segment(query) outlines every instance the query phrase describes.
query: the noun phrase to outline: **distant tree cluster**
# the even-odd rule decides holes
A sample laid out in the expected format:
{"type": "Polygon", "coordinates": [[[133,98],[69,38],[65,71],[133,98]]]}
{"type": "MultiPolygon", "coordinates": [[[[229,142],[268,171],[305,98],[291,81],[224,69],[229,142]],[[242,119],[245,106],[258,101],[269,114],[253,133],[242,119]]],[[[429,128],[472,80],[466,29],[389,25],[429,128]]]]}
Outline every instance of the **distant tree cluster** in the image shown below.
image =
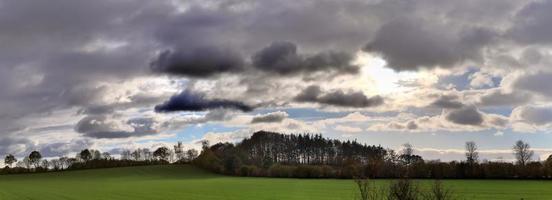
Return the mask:
{"type": "Polygon", "coordinates": [[[101,168],[118,167],[167,164],[174,163],[182,164],[183,163],[189,163],[197,157],[199,153],[194,149],[184,150],[182,143],[178,142],[174,147],[174,151],[166,147],[160,147],[152,152],[146,148],[140,148],[133,151],[129,150],[123,150],[119,159],[117,159],[108,152],[102,152],[98,150],[90,149],[85,149],[76,154],[74,157],[62,157],[48,160],[43,158],[42,154],[38,151],[32,151],[29,155],[18,161],[14,155],[10,154],[6,155],[4,159],[5,168],[0,170],[0,174],[26,173],[69,170],[101,168]]]}
{"type": "Polygon", "coordinates": [[[421,156],[415,154],[414,149],[410,144],[403,145],[403,149],[398,152],[378,146],[373,146],[361,144],[355,141],[343,141],[326,139],[319,135],[304,134],[300,135],[290,135],[264,131],[260,131],[255,133],[250,137],[236,144],[228,143],[219,143],[211,146],[204,142],[202,152],[193,163],[198,166],[215,172],[232,175],[247,176],[293,177],[304,178],[353,178],[357,176],[376,178],[503,178],[511,179],[518,178],[528,178],[539,179],[552,178],[552,156],[543,162],[530,160],[534,154],[528,143],[519,140],[513,147],[513,153],[517,160],[516,163],[506,162],[484,161],[479,160],[478,148],[475,142],[466,142],[466,161],[442,162],[438,160],[425,161],[421,156]]]}

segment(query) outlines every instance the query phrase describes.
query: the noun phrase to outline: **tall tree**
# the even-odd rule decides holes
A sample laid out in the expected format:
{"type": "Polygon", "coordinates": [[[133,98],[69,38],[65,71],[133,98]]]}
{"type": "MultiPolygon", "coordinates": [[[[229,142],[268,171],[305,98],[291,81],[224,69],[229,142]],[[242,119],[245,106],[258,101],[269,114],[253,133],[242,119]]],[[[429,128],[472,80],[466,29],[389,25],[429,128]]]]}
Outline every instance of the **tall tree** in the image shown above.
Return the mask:
{"type": "Polygon", "coordinates": [[[469,141],[465,143],[466,154],[465,152],[466,158],[466,160],[468,164],[473,165],[478,162],[479,157],[478,148],[475,142],[473,141],[469,141]]]}
{"type": "Polygon", "coordinates": [[[42,154],[41,156],[40,152],[36,151],[32,151],[28,157],[29,159],[30,164],[33,165],[34,165],[35,168],[38,168],[40,164],[40,160],[42,159],[42,154]]]}
{"type": "Polygon", "coordinates": [[[12,154],[8,154],[8,156],[7,154],[4,160],[5,165],[9,166],[10,168],[12,165],[12,164],[17,162],[17,160],[12,154]]]}
{"type": "Polygon", "coordinates": [[[513,147],[514,154],[518,164],[522,166],[525,166],[531,159],[535,152],[530,149],[530,145],[521,140],[518,140],[513,147]]]}

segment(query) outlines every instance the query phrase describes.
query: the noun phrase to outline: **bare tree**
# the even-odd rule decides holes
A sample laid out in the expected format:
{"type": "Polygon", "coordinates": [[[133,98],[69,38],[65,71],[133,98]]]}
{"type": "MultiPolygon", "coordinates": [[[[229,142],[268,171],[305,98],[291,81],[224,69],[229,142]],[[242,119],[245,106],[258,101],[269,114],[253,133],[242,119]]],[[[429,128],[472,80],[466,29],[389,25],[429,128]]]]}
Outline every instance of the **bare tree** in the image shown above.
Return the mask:
{"type": "Polygon", "coordinates": [[[525,166],[531,159],[535,152],[530,149],[530,145],[521,140],[518,140],[513,147],[514,154],[518,164],[522,166],[525,166]]]}
{"type": "Polygon", "coordinates": [[[131,157],[131,152],[130,150],[126,150],[126,149],[122,151],[121,156],[121,160],[131,160],[132,156],[131,157]]]}
{"type": "Polygon", "coordinates": [[[134,150],[131,154],[131,156],[134,161],[138,161],[141,160],[141,150],[140,148],[136,150],[134,150]]]}
{"type": "Polygon", "coordinates": [[[478,148],[475,142],[473,141],[467,141],[465,145],[466,153],[465,153],[467,161],[468,164],[472,165],[478,162],[479,157],[478,148]]]}

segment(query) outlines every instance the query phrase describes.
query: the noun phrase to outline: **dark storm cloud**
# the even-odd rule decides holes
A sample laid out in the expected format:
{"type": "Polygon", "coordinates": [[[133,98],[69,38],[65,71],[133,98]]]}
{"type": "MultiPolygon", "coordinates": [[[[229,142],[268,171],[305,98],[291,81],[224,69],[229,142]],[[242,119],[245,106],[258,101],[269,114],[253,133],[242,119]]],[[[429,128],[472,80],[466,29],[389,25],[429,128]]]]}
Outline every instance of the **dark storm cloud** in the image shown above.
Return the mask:
{"type": "Polygon", "coordinates": [[[432,68],[437,67],[450,68],[469,60],[477,60],[481,59],[481,49],[486,45],[491,43],[497,34],[491,30],[477,27],[470,27],[457,31],[452,30],[445,24],[434,23],[432,24],[420,19],[418,20],[402,18],[390,22],[384,25],[378,31],[374,39],[366,45],[363,49],[365,51],[379,54],[388,62],[388,66],[398,71],[414,71],[423,68],[432,68]]]}
{"type": "Polygon", "coordinates": [[[254,67],[266,72],[272,72],[283,75],[305,72],[328,71],[336,71],[342,73],[356,73],[359,71],[359,67],[351,64],[353,57],[347,53],[330,51],[316,54],[311,56],[299,54],[298,50],[296,45],[290,42],[273,42],[270,46],[266,47],[255,54],[252,58],[254,67]]]}
{"type": "Polygon", "coordinates": [[[319,86],[309,86],[296,96],[294,100],[298,102],[307,102],[346,107],[364,108],[365,107],[374,107],[383,104],[383,98],[379,96],[375,96],[369,98],[361,92],[346,92],[339,90],[328,92],[322,92],[319,86]]]}
{"type": "Polygon", "coordinates": [[[248,112],[253,110],[254,108],[241,102],[229,100],[215,99],[208,99],[202,94],[194,93],[190,91],[186,90],[181,93],[177,95],[173,96],[167,101],[159,105],[155,106],[155,112],[166,112],[189,111],[202,111],[214,109],[233,109],[240,110],[244,112],[248,112]]]}
{"type": "Polygon", "coordinates": [[[458,109],[453,110],[447,113],[445,117],[448,121],[458,124],[465,125],[481,125],[484,121],[483,116],[475,106],[465,106],[465,107],[458,109]]]}
{"type": "Polygon", "coordinates": [[[129,120],[124,123],[119,124],[106,116],[87,116],[79,121],[75,127],[75,131],[84,135],[82,136],[93,138],[121,138],[138,137],[150,135],[158,134],[158,130],[154,129],[155,121],[150,118],[134,118],[129,120]],[[121,130],[124,129],[120,126],[128,126],[127,129],[133,129],[131,130],[121,130]]]}
{"type": "Polygon", "coordinates": [[[166,51],[160,54],[156,60],[151,65],[151,67],[154,71],[159,72],[176,75],[180,75],[194,77],[207,77],[221,73],[238,72],[244,70],[244,61],[240,55],[229,49],[225,49],[214,47],[199,47],[201,48],[185,49],[178,49],[175,51],[166,51]]]}
{"type": "Polygon", "coordinates": [[[430,104],[430,106],[439,108],[456,109],[460,108],[464,106],[464,104],[459,101],[458,102],[458,97],[453,95],[442,95],[436,100],[430,104]]]}
{"type": "Polygon", "coordinates": [[[281,122],[286,118],[288,117],[288,113],[284,112],[279,111],[279,112],[268,113],[263,115],[254,116],[251,122],[252,123],[274,123],[281,122]]]}

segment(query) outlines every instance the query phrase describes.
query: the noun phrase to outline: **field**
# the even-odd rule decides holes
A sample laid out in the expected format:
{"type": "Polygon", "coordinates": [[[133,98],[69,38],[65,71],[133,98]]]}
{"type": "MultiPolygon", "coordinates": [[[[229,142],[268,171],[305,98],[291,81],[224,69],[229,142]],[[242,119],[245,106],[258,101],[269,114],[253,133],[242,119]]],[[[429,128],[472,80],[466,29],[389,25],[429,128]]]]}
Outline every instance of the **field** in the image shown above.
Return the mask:
{"type": "MultiPolygon", "coordinates": [[[[320,199],[325,200],[354,199],[355,193],[353,181],[326,179],[320,180],[228,177],[209,173],[191,166],[148,166],[140,167],[101,169],[37,174],[0,176],[0,200],[36,199],[77,199],[81,200],[90,199],[126,199],[131,200],[146,199],[150,200],[155,199],[183,199],[206,200],[215,199],[238,200],[269,200],[284,199],[295,200],[320,199]]],[[[513,181],[491,180],[480,181],[476,180],[449,180],[444,183],[450,186],[465,199],[522,199],[552,199],[552,181],[513,181]]],[[[377,185],[385,185],[388,180],[378,180],[377,185]]],[[[421,186],[427,186],[430,181],[420,181],[421,186]]]]}

